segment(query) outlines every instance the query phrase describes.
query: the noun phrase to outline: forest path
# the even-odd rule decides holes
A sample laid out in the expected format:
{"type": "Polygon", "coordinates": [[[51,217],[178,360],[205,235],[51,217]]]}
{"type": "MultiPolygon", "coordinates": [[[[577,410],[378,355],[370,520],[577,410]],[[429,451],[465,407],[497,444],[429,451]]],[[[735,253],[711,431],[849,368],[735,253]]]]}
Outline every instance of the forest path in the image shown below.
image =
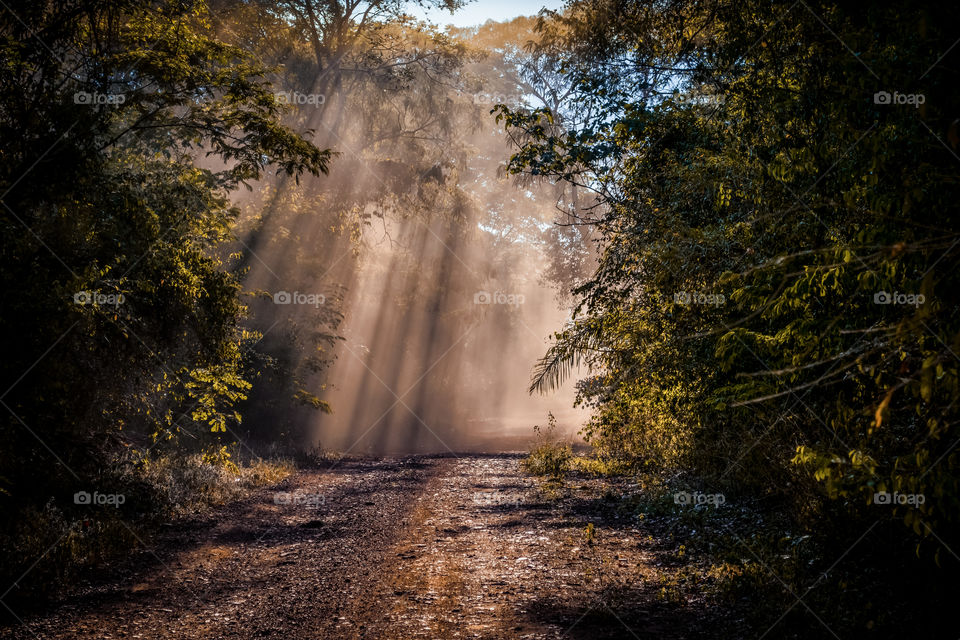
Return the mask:
{"type": "Polygon", "coordinates": [[[107,580],[84,587],[50,614],[29,619],[26,626],[6,630],[8,638],[280,638],[293,639],[405,638],[585,638],[663,638],[696,636],[689,605],[667,605],[659,598],[662,551],[587,480],[547,491],[519,470],[519,456],[506,454],[344,461],[327,470],[304,470],[276,487],[220,509],[203,521],[173,525],[133,560],[111,568],[107,580]],[[588,522],[596,527],[592,540],[585,532],[588,522]]]}

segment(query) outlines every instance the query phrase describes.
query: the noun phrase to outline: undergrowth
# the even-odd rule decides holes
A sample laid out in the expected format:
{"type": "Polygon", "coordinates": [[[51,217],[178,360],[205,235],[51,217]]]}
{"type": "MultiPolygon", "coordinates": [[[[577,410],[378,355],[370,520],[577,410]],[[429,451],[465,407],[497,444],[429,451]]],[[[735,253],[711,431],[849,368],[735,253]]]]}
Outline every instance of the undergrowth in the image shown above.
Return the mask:
{"type": "Polygon", "coordinates": [[[520,462],[521,466],[528,474],[547,477],[555,481],[562,480],[571,470],[574,457],[571,443],[559,440],[556,434],[556,420],[551,412],[548,417],[548,426],[544,430],[538,424],[534,428],[537,440],[537,444],[527,457],[520,462]]]}
{"type": "MultiPolygon", "coordinates": [[[[521,464],[524,470],[543,479],[540,491],[548,496],[567,485],[566,498],[573,496],[572,489],[583,489],[590,495],[574,498],[612,507],[620,523],[641,528],[656,558],[655,597],[668,607],[696,601],[722,614],[723,622],[739,628],[722,631],[749,636],[755,631],[773,628],[771,636],[786,638],[831,637],[828,628],[842,637],[896,638],[910,636],[910,629],[925,637],[944,637],[932,609],[956,588],[948,582],[949,571],[938,568],[934,545],[906,546],[897,534],[900,525],[877,520],[857,522],[855,527],[830,510],[830,503],[821,503],[814,514],[809,500],[805,512],[772,490],[765,493],[738,488],[735,483],[716,484],[694,474],[622,461],[595,448],[584,455],[574,455],[570,445],[554,437],[551,421],[521,464]],[[928,614],[918,615],[914,608],[917,601],[930,602],[928,614]],[[876,591],[877,584],[889,585],[881,594],[876,591]]],[[[585,535],[592,540],[592,524],[585,535]]]]}
{"type": "Polygon", "coordinates": [[[139,459],[133,454],[107,471],[91,486],[77,487],[75,492],[50,497],[42,508],[25,505],[10,505],[11,516],[0,530],[0,580],[11,587],[5,599],[36,605],[63,592],[64,588],[89,569],[127,555],[145,541],[159,524],[175,519],[203,513],[211,507],[241,498],[256,488],[275,485],[295,471],[295,463],[287,458],[253,460],[239,465],[215,454],[149,456],[139,459]],[[96,504],[97,498],[108,502],[96,504]]]}

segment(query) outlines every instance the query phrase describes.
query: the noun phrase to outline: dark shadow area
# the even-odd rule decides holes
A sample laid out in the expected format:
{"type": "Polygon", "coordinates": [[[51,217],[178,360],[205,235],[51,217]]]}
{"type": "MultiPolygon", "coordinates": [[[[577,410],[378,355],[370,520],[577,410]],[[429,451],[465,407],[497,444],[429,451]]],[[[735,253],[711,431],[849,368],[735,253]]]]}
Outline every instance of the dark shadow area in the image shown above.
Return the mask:
{"type": "MultiPolygon", "coordinates": [[[[74,584],[67,586],[67,595],[52,603],[20,602],[9,596],[5,603],[29,623],[60,612],[101,610],[108,613],[118,607],[167,607],[189,612],[212,598],[223,598],[255,585],[245,583],[241,569],[248,554],[260,554],[287,548],[334,557],[344,549],[352,549],[358,554],[383,551],[437,463],[430,459],[397,459],[348,459],[321,472],[320,505],[274,505],[274,494],[291,490],[291,478],[271,488],[258,490],[248,498],[219,507],[204,516],[180,519],[140,534],[147,545],[123,560],[87,570],[74,584]],[[170,573],[183,568],[182,560],[204,548],[239,550],[239,555],[194,558],[196,571],[204,574],[205,585],[179,583],[170,573]],[[173,601],[161,603],[155,599],[164,581],[180,584],[173,601]],[[347,476],[356,478],[325,490],[321,479],[347,476]],[[382,542],[371,546],[370,539],[382,542]]],[[[278,555],[279,567],[295,562],[297,558],[278,555]]],[[[14,628],[20,623],[6,612],[5,623],[14,628]]]]}

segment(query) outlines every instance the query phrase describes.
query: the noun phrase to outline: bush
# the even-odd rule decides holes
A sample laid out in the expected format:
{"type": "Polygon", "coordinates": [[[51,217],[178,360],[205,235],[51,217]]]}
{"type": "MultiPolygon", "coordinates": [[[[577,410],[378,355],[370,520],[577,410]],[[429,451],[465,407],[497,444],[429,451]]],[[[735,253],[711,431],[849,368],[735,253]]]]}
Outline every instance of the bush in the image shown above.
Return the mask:
{"type": "Polygon", "coordinates": [[[544,432],[538,424],[534,428],[539,443],[521,463],[521,467],[529,474],[548,477],[555,480],[562,480],[571,469],[573,458],[572,446],[568,443],[560,442],[554,435],[556,428],[556,420],[551,412],[548,418],[548,427],[544,432]]]}
{"type": "Polygon", "coordinates": [[[14,510],[0,534],[0,582],[14,585],[6,600],[35,606],[58,594],[79,575],[91,568],[126,555],[147,537],[152,526],[175,517],[198,513],[210,507],[240,498],[253,489],[277,484],[295,471],[295,465],[288,459],[258,460],[242,465],[213,463],[202,454],[176,456],[164,455],[136,462],[125,460],[96,482],[103,492],[124,495],[123,505],[92,507],[74,504],[72,492],[51,499],[41,509],[28,504],[14,510]]]}

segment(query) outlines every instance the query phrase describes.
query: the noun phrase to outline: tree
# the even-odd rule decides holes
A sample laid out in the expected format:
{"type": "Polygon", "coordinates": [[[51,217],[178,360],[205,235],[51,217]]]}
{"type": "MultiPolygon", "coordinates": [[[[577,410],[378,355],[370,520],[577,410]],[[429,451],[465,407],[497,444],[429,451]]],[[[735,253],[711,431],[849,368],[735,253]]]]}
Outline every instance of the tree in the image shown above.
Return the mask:
{"type": "Polygon", "coordinates": [[[581,362],[593,367],[594,375],[580,383],[580,399],[597,409],[586,433],[609,451],[643,465],[682,468],[707,481],[793,501],[797,518],[823,535],[867,519],[902,520],[935,555],[954,540],[957,509],[957,307],[951,293],[956,287],[956,141],[953,36],[943,27],[955,20],[954,10],[930,3],[908,7],[886,2],[861,12],[831,3],[802,4],[795,13],[784,3],[679,2],[672,3],[574,2],[552,24],[567,52],[562,63],[577,90],[575,102],[594,117],[557,131],[553,111],[500,109],[498,116],[520,141],[510,169],[583,184],[598,193],[604,205],[593,223],[604,241],[599,265],[591,280],[575,291],[580,304],[573,324],[561,331],[536,373],[532,389],[550,388],[581,362]],[[895,492],[897,496],[923,496],[882,512],[875,504],[895,492]]]}
{"type": "Polygon", "coordinates": [[[330,155],[280,123],[283,107],[262,79],[266,69],[248,54],[213,37],[204,4],[83,1],[68,3],[10,2],[0,16],[4,65],[0,75],[0,133],[5,141],[0,168],[3,285],[11,300],[2,310],[4,412],[0,469],[5,507],[25,508],[52,495],[63,498],[101,475],[127,447],[147,449],[183,431],[191,432],[209,452],[219,451],[218,436],[240,420],[235,408],[250,386],[240,372],[241,318],[246,310],[238,297],[239,285],[215,250],[229,240],[236,213],[226,195],[237,186],[259,178],[272,166],[291,177],[325,174],[330,155]]]}

